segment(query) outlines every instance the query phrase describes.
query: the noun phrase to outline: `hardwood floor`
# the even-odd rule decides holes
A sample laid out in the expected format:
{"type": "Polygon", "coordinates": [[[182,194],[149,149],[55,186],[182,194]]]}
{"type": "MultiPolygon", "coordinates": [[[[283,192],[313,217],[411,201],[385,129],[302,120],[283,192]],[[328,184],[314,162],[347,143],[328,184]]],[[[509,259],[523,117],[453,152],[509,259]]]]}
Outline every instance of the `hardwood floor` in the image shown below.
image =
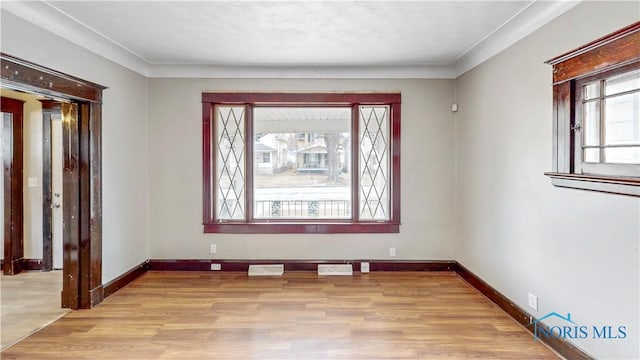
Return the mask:
{"type": "Polygon", "coordinates": [[[185,272],[149,272],[93,309],[75,311],[3,352],[2,359],[465,359],[469,358],[496,359],[558,359],[555,354],[538,342],[500,309],[452,272],[431,273],[421,272],[356,274],[352,276],[319,277],[312,272],[290,272],[281,277],[248,277],[241,273],[185,272]]]}
{"type": "Polygon", "coordinates": [[[61,307],[62,271],[56,271],[46,272],[34,271],[21,273],[12,276],[2,275],[0,284],[1,294],[1,320],[0,324],[1,340],[1,348],[4,349],[16,342],[59,318],[70,311],[61,307]]]}

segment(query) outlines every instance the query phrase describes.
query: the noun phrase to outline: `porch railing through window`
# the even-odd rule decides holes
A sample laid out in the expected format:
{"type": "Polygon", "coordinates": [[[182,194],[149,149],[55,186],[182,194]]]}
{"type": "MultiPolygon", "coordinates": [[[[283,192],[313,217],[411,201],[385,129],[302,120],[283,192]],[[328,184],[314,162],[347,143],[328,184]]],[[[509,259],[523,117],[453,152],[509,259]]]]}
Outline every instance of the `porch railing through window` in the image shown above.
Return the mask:
{"type": "Polygon", "coordinates": [[[256,200],[254,210],[256,218],[349,218],[351,213],[349,200],[256,200]]]}

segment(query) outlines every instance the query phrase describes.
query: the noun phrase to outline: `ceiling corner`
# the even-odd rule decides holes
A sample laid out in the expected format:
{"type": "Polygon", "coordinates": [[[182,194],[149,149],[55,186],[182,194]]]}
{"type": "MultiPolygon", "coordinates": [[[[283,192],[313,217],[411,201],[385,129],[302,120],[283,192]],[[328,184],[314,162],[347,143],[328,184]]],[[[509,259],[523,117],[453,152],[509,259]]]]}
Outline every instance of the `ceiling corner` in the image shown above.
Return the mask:
{"type": "Polygon", "coordinates": [[[149,70],[149,63],[143,59],[90,29],[59,11],[54,7],[43,1],[3,1],[1,8],[29,22],[69,41],[87,50],[127,68],[143,76],[148,76],[149,70]]]}
{"type": "Polygon", "coordinates": [[[496,55],[532,33],[547,23],[561,15],[581,2],[583,0],[561,1],[542,1],[538,0],[533,3],[499,28],[492,34],[476,45],[455,61],[453,65],[454,71],[454,77],[458,77],[496,55]]]}

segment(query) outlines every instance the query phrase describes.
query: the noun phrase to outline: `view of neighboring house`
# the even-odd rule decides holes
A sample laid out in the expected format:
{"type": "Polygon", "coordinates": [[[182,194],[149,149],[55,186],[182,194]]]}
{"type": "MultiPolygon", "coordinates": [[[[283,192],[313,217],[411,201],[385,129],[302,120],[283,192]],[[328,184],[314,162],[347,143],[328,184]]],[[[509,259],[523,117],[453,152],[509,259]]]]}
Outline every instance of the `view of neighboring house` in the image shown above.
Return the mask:
{"type": "Polygon", "coordinates": [[[334,170],[339,171],[346,168],[346,162],[345,149],[346,137],[339,134],[299,133],[296,137],[298,149],[296,153],[296,173],[319,173],[328,174],[331,166],[331,155],[335,158],[334,170]],[[327,146],[326,136],[333,136],[338,141],[334,141],[333,149],[327,146]]]}
{"type": "Polygon", "coordinates": [[[255,159],[254,161],[255,165],[255,169],[258,173],[263,174],[272,174],[276,168],[277,154],[277,150],[261,143],[254,143],[254,149],[255,159]]]}
{"type": "Polygon", "coordinates": [[[332,162],[330,156],[334,157],[334,170],[338,173],[343,170],[346,172],[347,165],[345,148],[347,141],[346,135],[338,134],[325,134],[309,132],[303,133],[269,134],[260,134],[254,145],[254,161],[257,174],[272,174],[281,172],[294,166],[297,174],[328,174],[332,162]],[[334,139],[332,148],[328,148],[326,138],[331,135],[334,139]]]}
{"type": "Polygon", "coordinates": [[[272,174],[281,172],[289,168],[293,159],[290,153],[288,138],[290,134],[277,134],[270,133],[266,134],[261,134],[254,144],[254,159],[255,169],[258,174],[272,174]]]}
{"type": "Polygon", "coordinates": [[[328,166],[328,150],[324,139],[320,134],[310,133],[305,133],[297,139],[298,149],[296,153],[296,169],[297,173],[323,173],[327,172],[328,166]]]}

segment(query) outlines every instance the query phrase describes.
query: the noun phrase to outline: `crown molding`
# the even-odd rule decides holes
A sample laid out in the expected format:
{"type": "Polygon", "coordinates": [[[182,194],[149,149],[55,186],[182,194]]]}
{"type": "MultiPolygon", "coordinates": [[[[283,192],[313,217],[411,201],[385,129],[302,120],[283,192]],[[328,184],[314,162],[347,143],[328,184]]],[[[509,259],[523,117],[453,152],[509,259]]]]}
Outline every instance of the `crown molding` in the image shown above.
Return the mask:
{"type": "Polygon", "coordinates": [[[27,21],[69,41],[81,47],[144,76],[148,76],[149,63],[144,59],[118,44],[91,29],[53,7],[47,3],[42,1],[2,1],[1,8],[27,21]]]}
{"type": "Polygon", "coordinates": [[[2,1],[2,8],[25,20],[96,54],[149,78],[381,78],[454,79],[494,56],[573,7],[582,0],[576,1],[535,1],[506,22],[494,32],[480,41],[460,56],[454,63],[442,65],[320,66],[295,65],[289,66],[248,66],[197,64],[172,64],[152,63],[112,40],[98,33],[44,1],[2,1]]]}
{"type": "Polygon", "coordinates": [[[377,78],[384,79],[396,78],[403,79],[454,79],[454,71],[452,66],[444,65],[411,65],[389,66],[299,66],[295,65],[289,66],[240,66],[193,64],[153,64],[149,69],[149,77],[154,78],[309,78],[313,79],[320,78],[342,78],[365,79],[377,78]]]}
{"type": "Polygon", "coordinates": [[[535,1],[530,5],[510,19],[488,36],[483,39],[460,56],[453,64],[454,70],[454,78],[458,77],[496,55],[532,33],[544,25],[561,15],[581,2],[582,0],[574,1],[535,1]]]}

